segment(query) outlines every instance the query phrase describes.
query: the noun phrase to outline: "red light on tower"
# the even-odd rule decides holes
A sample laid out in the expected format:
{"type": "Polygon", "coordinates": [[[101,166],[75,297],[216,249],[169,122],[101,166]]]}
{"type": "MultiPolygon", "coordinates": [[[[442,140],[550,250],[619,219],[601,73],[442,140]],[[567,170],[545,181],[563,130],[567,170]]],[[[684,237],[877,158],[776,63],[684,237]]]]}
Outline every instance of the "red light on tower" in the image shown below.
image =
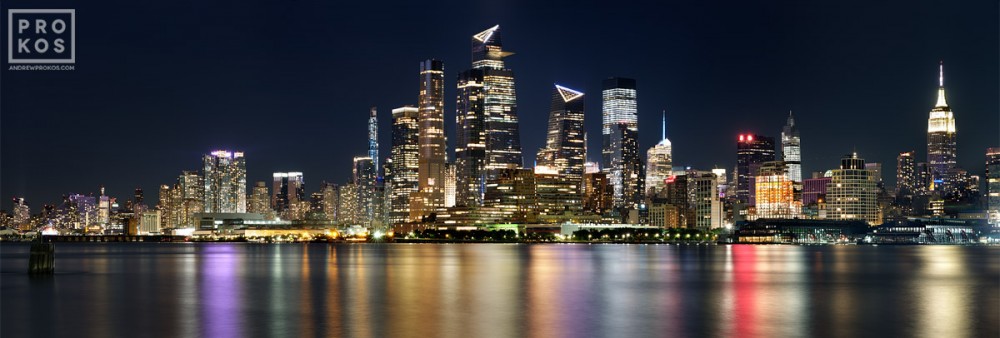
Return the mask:
{"type": "Polygon", "coordinates": [[[752,142],[753,140],[753,136],[751,135],[747,135],[747,140],[748,142],[752,142]]]}
{"type": "Polygon", "coordinates": [[[744,136],[745,135],[741,134],[739,136],[739,141],[742,142],[744,141],[744,136]]]}

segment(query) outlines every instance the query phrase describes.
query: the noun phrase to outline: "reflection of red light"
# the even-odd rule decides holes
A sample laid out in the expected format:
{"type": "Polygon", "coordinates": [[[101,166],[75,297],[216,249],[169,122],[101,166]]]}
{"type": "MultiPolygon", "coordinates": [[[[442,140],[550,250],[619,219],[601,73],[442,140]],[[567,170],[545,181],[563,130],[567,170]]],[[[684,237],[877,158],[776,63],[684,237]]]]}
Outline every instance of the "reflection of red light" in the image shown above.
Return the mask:
{"type": "Polygon", "coordinates": [[[739,141],[742,142],[744,141],[744,135],[740,134],[739,137],[739,141]]]}
{"type": "Polygon", "coordinates": [[[752,135],[748,135],[747,138],[748,143],[749,141],[753,141],[753,137],[752,135]]]}

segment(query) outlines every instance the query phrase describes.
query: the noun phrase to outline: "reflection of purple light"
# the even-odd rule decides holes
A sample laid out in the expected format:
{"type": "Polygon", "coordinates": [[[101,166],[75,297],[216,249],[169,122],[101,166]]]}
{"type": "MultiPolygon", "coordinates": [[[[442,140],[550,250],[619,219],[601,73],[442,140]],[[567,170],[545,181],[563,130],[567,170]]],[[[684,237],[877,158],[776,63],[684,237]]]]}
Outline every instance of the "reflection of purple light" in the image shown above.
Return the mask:
{"type": "Polygon", "coordinates": [[[239,263],[233,245],[206,245],[206,251],[221,254],[205,257],[205,265],[202,270],[205,276],[203,284],[199,289],[203,291],[201,298],[204,301],[202,319],[204,321],[207,337],[241,337],[239,318],[240,314],[239,296],[235,288],[238,287],[234,269],[235,265],[239,263]]]}

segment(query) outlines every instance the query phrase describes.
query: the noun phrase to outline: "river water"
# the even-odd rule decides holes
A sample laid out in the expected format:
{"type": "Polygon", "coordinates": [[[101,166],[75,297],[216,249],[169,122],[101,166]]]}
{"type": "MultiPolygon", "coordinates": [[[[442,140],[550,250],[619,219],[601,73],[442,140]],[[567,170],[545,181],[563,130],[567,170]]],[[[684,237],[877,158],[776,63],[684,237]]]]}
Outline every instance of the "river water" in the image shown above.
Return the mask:
{"type": "Polygon", "coordinates": [[[58,336],[67,337],[403,337],[689,337],[712,336],[761,337],[829,336],[834,337],[1000,337],[1000,247],[966,246],[835,246],[504,244],[317,244],[175,243],[56,243],[56,275],[33,279],[26,274],[28,245],[4,243],[0,249],[0,337],[58,336]]]}

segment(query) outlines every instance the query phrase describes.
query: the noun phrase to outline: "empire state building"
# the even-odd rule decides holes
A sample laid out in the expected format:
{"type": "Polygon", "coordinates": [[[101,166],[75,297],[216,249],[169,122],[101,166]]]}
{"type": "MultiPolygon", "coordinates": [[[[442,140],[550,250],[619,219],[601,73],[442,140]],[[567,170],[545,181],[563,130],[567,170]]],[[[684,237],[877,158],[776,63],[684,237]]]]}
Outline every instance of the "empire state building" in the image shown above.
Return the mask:
{"type": "Polygon", "coordinates": [[[945,95],[943,71],[943,61],[939,70],[939,85],[936,105],[929,113],[927,141],[928,145],[928,168],[932,179],[930,188],[935,191],[940,191],[946,195],[956,188],[954,170],[956,166],[956,131],[954,114],[946,102],[945,95]]]}

